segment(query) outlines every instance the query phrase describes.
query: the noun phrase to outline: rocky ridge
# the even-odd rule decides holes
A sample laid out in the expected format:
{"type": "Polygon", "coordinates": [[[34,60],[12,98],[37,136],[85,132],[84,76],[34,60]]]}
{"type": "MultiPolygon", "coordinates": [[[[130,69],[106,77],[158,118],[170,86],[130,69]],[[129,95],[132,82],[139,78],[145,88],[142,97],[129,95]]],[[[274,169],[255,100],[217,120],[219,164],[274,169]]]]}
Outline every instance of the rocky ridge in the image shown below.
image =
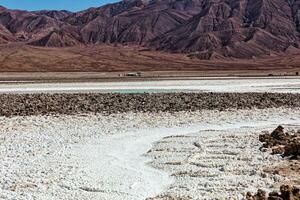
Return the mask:
{"type": "Polygon", "coordinates": [[[0,116],[25,115],[69,114],[86,113],[102,113],[106,114],[130,112],[170,112],[206,110],[243,109],[258,108],[258,109],[283,107],[300,108],[300,94],[258,93],[173,93],[155,93],[133,94],[97,94],[4,94],[0,95],[0,116]]]}

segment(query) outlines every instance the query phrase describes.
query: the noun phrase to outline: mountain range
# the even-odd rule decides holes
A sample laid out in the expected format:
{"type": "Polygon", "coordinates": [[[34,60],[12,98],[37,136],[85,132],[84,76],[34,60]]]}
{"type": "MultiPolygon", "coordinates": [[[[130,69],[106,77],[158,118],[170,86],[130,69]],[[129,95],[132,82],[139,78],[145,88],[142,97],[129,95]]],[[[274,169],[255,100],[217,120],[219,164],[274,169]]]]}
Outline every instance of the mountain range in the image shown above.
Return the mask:
{"type": "Polygon", "coordinates": [[[133,45],[141,46],[150,50],[186,54],[190,57],[201,59],[236,58],[248,59],[293,51],[297,51],[300,47],[300,0],[125,0],[120,2],[76,12],[63,11],[34,11],[12,10],[0,6],[0,44],[23,43],[27,45],[47,47],[63,47],[97,45],[99,44],[124,46],[133,45]]]}

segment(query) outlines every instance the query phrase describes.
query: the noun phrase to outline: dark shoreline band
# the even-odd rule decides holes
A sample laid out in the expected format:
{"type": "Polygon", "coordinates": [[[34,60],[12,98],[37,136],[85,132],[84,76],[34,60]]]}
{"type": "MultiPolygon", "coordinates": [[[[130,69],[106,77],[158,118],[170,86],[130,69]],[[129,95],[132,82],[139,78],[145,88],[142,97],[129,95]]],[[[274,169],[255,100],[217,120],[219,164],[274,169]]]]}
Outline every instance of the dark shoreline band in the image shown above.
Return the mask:
{"type": "Polygon", "coordinates": [[[14,116],[60,114],[98,113],[107,114],[111,114],[123,112],[167,112],[190,111],[194,111],[206,109],[210,110],[214,109],[218,110],[231,109],[247,109],[256,108],[261,109],[265,108],[288,107],[300,107],[300,94],[263,93],[164,93],[142,94],[100,94],[91,93],[87,94],[0,94],[0,116],[14,116]]]}

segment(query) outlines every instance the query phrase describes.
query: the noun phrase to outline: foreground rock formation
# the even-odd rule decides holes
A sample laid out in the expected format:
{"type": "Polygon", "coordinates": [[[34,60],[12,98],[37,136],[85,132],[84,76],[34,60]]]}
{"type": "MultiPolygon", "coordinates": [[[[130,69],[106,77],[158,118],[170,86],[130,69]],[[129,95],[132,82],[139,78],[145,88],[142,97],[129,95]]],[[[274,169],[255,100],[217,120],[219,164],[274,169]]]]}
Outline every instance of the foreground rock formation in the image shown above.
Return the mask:
{"type": "Polygon", "coordinates": [[[246,199],[249,200],[299,200],[300,198],[300,190],[298,187],[294,187],[289,185],[282,185],[280,188],[280,193],[276,192],[270,192],[268,195],[265,191],[261,190],[258,190],[257,194],[253,195],[251,193],[247,193],[246,199]]]}
{"type": "MultiPolygon", "coordinates": [[[[284,132],[284,128],[279,125],[275,130],[270,133],[265,133],[260,135],[259,138],[260,141],[263,142],[263,148],[271,148],[273,154],[280,154],[284,157],[288,157],[292,159],[296,159],[300,154],[300,130],[292,132],[284,132]]],[[[300,200],[300,191],[299,187],[294,186],[290,185],[281,185],[280,192],[273,191],[268,194],[264,191],[260,189],[254,195],[249,192],[247,193],[246,198],[248,200],[300,200]]],[[[299,183],[300,164],[298,160],[291,161],[286,159],[286,164],[281,166],[275,166],[275,169],[271,170],[266,170],[267,172],[280,175],[289,178],[291,183],[299,183]]]]}
{"type": "Polygon", "coordinates": [[[283,127],[279,125],[271,134],[267,133],[261,134],[259,138],[261,142],[264,142],[263,146],[260,150],[264,150],[264,148],[271,149],[273,154],[279,154],[283,157],[287,157],[289,159],[284,159],[282,164],[271,167],[265,170],[268,173],[273,174],[277,174],[281,176],[286,177],[288,181],[284,183],[289,184],[300,185],[300,181],[299,177],[300,171],[300,162],[299,158],[300,146],[300,130],[296,131],[292,130],[284,132],[283,127]]]}
{"type": "Polygon", "coordinates": [[[267,133],[259,135],[259,140],[264,143],[263,146],[265,148],[271,148],[273,154],[281,154],[285,157],[290,156],[293,158],[297,158],[300,154],[300,129],[296,132],[292,133],[286,132],[283,131],[284,128],[282,126],[278,126],[271,134],[267,133]]]}
{"type": "Polygon", "coordinates": [[[216,109],[220,110],[229,109],[245,109],[256,108],[261,109],[266,108],[291,107],[300,107],[300,94],[258,93],[167,93],[123,94],[101,94],[96,94],[0,94],[0,116],[23,115],[59,114],[94,113],[102,113],[107,114],[123,112],[172,112],[185,111],[208,110],[216,109]]]}
{"type": "Polygon", "coordinates": [[[129,44],[142,45],[152,49],[173,52],[187,53],[191,57],[206,59],[231,57],[240,58],[249,58],[281,52],[289,52],[299,48],[300,42],[299,36],[300,28],[299,2],[295,0],[290,1],[282,0],[223,0],[219,1],[213,0],[157,0],[149,1],[135,0],[129,1],[125,0],[120,2],[106,5],[98,8],[92,8],[79,12],[73,13],[66,11],[44,11],[32,12],[16,10],[10,10],[3,7],[0,8],[0,43],[17,42],[22,42],[32,45],[56,47],[75,46],[87,44],[129,44]]]}

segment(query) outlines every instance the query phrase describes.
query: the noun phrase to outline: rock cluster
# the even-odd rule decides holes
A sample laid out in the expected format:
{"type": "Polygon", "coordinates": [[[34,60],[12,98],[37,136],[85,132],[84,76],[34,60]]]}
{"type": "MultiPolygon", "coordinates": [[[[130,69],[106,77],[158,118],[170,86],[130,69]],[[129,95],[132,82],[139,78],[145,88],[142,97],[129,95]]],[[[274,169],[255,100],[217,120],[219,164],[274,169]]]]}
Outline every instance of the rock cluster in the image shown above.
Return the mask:
{"type": "Polygon", "coordinates": [[[0,116],[27,115],[65,114],[92,113],[99,113],[106,114],[130,112],[170,112],[206,110],[210,110],[215,109],[219,110],[230,109],[245,109],[256,108],[260,109],[269,108],[287,107],[291,108],[300,107],[300,94],[255,93],[162,93],[128,94],[111,94],[92,93],[88,94],[4,94],[0,95],[0,116]]]}
{"type": "MultiPolygon", "coordinates": [[[[280,124],[275,130],[270,133],[265,133],[260,135],[259,138],[260,141],[264,143],[261,149],[266,148],[271,148],[273,154],[280,154],[284,157],[289,157],[295,159],[300,155],[300,130],[296,131],[284,132],[284,129],[280,124]]],[[[276,192],[272,192],[268,194],[264,191],[260,189],[258,190],[257,194],[253,195],[248,192],[246,196],[246,200],[300,200],[300,189],[297,187],[289,185],[282,185],[280,188],[280,193],[276,192]]],[[[295,167],[293,163],[283,168],[284,171],[290,173],[294,171],[297,173],[299,166],[298,162],[296,162],[295,167]]],[[[277,173],[283,169],[276,169],[277,173]]],[[[292,174],[288,175],[292,177],[292,174]]],[[[299,175],[297,178],[298,179],[299,175]]]]}
{"type": "Polygon", "coordinates": [[[246,196],[246,199],[249,200],[300,200],[300,190],[298,187],[287,185],[282,185],[280,188],[280,193],[276,192],[271,192],[268,194],[264,191],[259,189],[257,193],[258,194],[252,195],[252,194],[248,192],[246,196]]]}
{"type": "Polygon", "coordinates": [[[273,154],[281,154],[284,156],[292,156],[292,158],[297,158],[300,154],[300,130],[297,131],[299,132],[284,132],[283,129],[285,129],[281,126],[278,126],[271,134],[267,133],[262,134],[259,136],[259,140],[264,143],[262,147],[265,148],[271,148],[273,154]]]}

